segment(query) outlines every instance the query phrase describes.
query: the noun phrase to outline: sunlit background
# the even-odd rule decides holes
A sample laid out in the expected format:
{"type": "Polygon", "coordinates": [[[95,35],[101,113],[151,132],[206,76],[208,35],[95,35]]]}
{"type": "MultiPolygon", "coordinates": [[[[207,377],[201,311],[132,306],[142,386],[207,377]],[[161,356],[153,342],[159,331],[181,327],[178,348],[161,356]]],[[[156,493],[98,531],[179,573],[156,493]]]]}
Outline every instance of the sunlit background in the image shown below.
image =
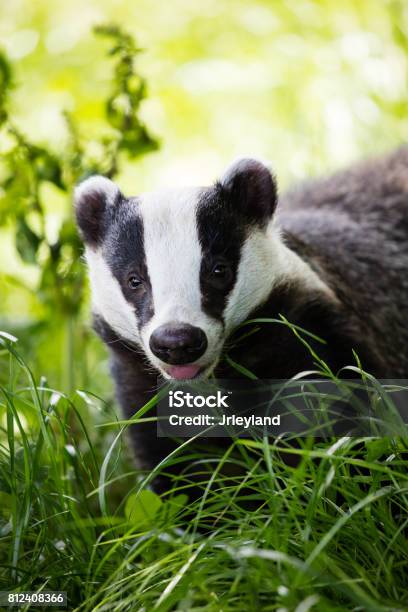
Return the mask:
{"type": "MultiPolygon", "coordinates": [[[[125,160],[117,180],[127,195],[161,186],[212,182],[232,158],[246,153],[271,160],[282,189],[297,180],[336,168],[364,155],[380,153],[407,140],[408,134],[408,5],[402,1],[351,0],[338,3],[321,0],[263,1],[215,0],[156,2],[145,0],[71,0],[67,2],[12,0],[0,4],[0,45],[14,66],[14,86],[11,102],[15,122],[33,141],[61,149],[67,136],[62,111],[67,109],[80,120],[83,131],[97,135],[103,120],[102,100],[111,79],[105,47],[92,33],[93,25],[115,21],[134,35],[143,52],[139,56],[139,69],[147,80],[148,92],[141,111],[143,119],[161,144],[159,150],[130,163],[125,160]]],[[[14,247],[12,226],[0,227],[1,282],[0,327],[14,331],[26,344],[40,374],[45,370],[52,382],[64,384],[64,340],[45,317],[35,295],[37,268],[21,262],[14,247]]],[[[51,188],[47,194],[47,232],[57,232],[68,207],[51,188]]],[[[96,340],[87,339],[86,344],[92,356],[85,383],[89,383],[105,357],[96,340]]],[[[83,353],[84,341],[76,339],[71,350],[83,353]]],[[[80,321],[86,330],[87,308],[80,321]]],[[[79,380],[84,383],[81,364],[79,380]]]]}

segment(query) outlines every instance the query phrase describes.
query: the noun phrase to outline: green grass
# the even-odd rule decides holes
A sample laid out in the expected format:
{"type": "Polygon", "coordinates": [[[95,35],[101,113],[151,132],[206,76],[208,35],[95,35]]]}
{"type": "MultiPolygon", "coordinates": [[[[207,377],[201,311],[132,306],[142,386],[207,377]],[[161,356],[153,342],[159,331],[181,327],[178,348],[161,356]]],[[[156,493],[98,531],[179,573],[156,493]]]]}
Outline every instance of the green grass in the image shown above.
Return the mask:
{"type": "Polygon", "coordinates": [[[149,490],[150,474],[141,474],[133,465],[122,425],[102,425],[114,421],[112,409],[90,393],[77,393],[71,398],[49,388],[45,380],[35,381],[12,340],[3,337],[0,359],[3,381],[0,398],[0,590],[67,590],[70,610],[204,610],[208,611],[297,610],[408,610],[408,512],[408,478],[405,439],[353,438],[316,443],[310,438],[299,439],[299,446],[286,448],[278,441],[235,440],[228,450],[195,451],[188,440],[157,469],[164,473],[174,461],[194,469],[200,477],[201,497],[188,502],[189,480],[173,478],[171,490],[160,498],[149,490]],[[298,461],[283,461],[278,451],[284,449],[298,461]]]}

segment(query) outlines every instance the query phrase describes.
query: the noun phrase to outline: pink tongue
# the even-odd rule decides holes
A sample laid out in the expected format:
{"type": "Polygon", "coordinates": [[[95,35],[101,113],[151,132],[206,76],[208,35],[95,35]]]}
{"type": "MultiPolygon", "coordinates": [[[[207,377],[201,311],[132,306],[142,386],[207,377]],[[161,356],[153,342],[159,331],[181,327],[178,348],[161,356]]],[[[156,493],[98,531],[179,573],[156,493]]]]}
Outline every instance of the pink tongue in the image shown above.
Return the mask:
{"type": "Polygon", "coordinates": [[[181,365],[179,366],[173,366],[168,369],[168,372],[172,378],[179,380],[186,379],[194,378],[198,373],[201,367],[197,365],[181,365]]]}

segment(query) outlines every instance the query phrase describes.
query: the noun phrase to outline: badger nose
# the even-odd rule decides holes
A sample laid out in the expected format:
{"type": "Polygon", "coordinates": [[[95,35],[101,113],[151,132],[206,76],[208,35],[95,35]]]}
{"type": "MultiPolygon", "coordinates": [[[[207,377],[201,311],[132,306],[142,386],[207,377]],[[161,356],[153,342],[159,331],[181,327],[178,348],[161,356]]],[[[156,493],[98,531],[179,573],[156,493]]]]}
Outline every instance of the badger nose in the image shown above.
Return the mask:
{"type": "Polygon", "coordinates": [[[149,344],[153,354],[166,363],[174,365],[180,365],[189,363],[194,361],[203,355],[207,347],[207,339],[205,333],[199,328],[188,324],[172,323],[160,326],[151,334],[149,344]]]}

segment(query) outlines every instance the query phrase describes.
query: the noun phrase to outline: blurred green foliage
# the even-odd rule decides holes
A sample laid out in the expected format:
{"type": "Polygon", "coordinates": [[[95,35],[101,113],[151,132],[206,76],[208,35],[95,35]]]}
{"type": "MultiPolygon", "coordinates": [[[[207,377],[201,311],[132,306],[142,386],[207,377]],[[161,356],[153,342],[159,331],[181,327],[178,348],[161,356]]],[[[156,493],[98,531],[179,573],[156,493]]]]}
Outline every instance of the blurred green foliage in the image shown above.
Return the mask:
{"type": "Polygon", "coordinates": [[[198,3],[181,0],[161,4],[143,0],[72,0],[68,3],[52,3],[48,0],[17,0],[0,5],[0,119],[2,124],[0,136],[0,327],[18,335],[37,375],[47,373],[50,383],[68,390],[71,386],[85,386],[105,395],[105,352],[89,330],[89,314],[80,245],[73,225],[70,194],[76,179],[95,171],[116,177],[125,193],[133,194],[165,184],[208,183],[235,155],[254,154],[272,160],[282,189],[295,180],[332,169],[366,154],[378,153],[408,140],[408,5],[402,0],[347,0],[339,4],[326,0],[252,0],[203,0],[198,3]],[[122,23],[126,32],[137,34],[137,46],[132,37],[109,26],[96,29],[111,41],[110,54],[106,57],[102,41],[90,31],[100,23],[122,23]],[[162,146],[152,155],[143,155],[157,143],[145,128],[145,124],[162,137],[162,146]],[[139,70],[149,79],[149,97],[139,70]]]}
{"type": "Polygon", "coordinates": [[[105,102],[106,124],[99,137],[90,139],[83,135],[80,124],[73,115],[65,114],[69,138],[64,148],[54,152],[51,147],[34,144],[15,126],[9,109],[8,92],[12,85],[11,67],[4,54],[0,61],[1,80],[3,84],[0,113],[2,121],[0,137],[9,141],[0,163],[0,225],[12,227],[16,251],[21,261],[37,270],[37,281],[32,289],[42,307],[42,313],[35,322],[36,328],[45,328],[45,336],[59,355],[62,349],[58,345],[58,330],[65,330],[67,355],[63,366],[67,388],[72,389],[74,382],[74,367],[73,338],[77,334],[74,328],[82,325],[78,319],[85,297],[84,285],[85,267],[81,261],[82,245],[75,226],[71,209],[72,191],[76,183],[93,174],[103,174],[112,178],[118,173],[123,153],[131,160],[157,147],[157,142],[149,133],[139,116],[139,106],[146,94],[145,82],[136,69],[135,58],[139,51],[132,37],[116,26],[108,25],[95,28],[95,33],[111,40],[109,54],[113,59],[113,74],[111,88],[105,102]],[[46,231],[47,217],[42,189],[46,184],[59,192],[66,201],[66,212],[55,236],[50,238],[46,231]]]}

